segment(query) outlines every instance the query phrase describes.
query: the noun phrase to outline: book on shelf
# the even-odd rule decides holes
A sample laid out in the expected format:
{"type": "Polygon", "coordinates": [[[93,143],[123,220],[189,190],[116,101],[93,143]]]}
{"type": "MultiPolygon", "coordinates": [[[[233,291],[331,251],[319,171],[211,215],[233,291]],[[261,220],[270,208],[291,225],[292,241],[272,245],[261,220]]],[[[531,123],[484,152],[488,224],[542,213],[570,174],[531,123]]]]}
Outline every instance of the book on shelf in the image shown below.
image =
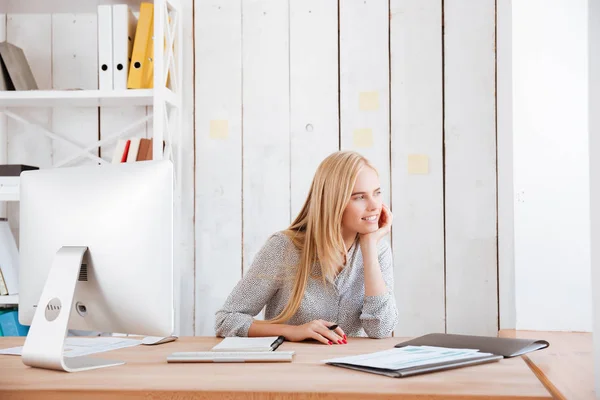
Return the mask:
{"type": "Polygon", "coordinates": [[[20,164],[0,164],[0,175],[5,177],[9,176],[13,177],[15,176],[19,176],[22,172],[30,170],[36,170],[40,167],[35,166],[20,164]]]}
{"type": "Polygon", "coordinates": [[[0,69],[2,70],[0,74],[0,90],[37,90],[38,87],[30,67],[23,50],[19,47],[6,41],[0,43],[0,69]]]}
{"type": "Polygon", "coordinates": [[[7,295],[9,294],[2,272],[1,267],[0,269],[0,296],[7,295]]]}
{"type": "Polygon", "coordinates": [[[131,55],[131,59],[127,81],[127,88],[132,89],[153,88],[153,79],[154,67],[153,63],[154,55],[153,49],[154,45],[154,3],[141,2],[140,8],[131,55]]]}
{"type": "MultiPolygon", "coordinates": [[[[119,139],[116,146],[114,154],[113,153],[112,163],[133,162],[151,160],[153,159],[153,139],[141,138],[132,138],[130,139],[119,139]]],[[[165,146],[165,142],[163,140],[163,150],[165,146]]]]}
{"type": "Polygon", "coordinates": [[[98,86],[100,90],[123,90],[127,89],[127,83],[129,72],[137,21],[130,7],[126,4],[122,4],[106,5],[102,4],[97,7],[98,67],[98,86]]]}

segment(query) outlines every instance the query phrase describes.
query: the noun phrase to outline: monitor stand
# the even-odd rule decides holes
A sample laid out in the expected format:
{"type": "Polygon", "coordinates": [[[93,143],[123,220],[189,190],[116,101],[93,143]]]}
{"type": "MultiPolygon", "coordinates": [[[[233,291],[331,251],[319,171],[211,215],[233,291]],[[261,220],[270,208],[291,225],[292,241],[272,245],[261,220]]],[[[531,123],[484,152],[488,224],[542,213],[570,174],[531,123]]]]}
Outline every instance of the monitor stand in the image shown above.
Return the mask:
{"type": "Polygon", "coordinates": [[[63,246],[57,251],[47,278],[22,351],[22,360],[24,364],[33,367],[73,372],[81,371],[124,364],[124,362],[80,356],[76,357],[64,357],[63,353],[64,345],[68,330],[68,323],[73,307],[74,293],[83,259],[88,248],[84,246],[63,246]]]}

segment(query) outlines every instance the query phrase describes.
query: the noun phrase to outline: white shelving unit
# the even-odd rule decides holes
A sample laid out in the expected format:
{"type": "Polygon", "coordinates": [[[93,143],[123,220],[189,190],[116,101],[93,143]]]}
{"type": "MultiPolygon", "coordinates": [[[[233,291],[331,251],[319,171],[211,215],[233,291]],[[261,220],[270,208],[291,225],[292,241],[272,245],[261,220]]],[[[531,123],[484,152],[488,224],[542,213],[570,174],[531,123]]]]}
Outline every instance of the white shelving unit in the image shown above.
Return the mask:
{"type": "MultiPolygon", "coordinates": [[[[178,0],[154,0],[154,66],[153,89],[105,90],[60,90],[4,91],[0,92],[0,118],[10,118],[24,124],[34,125],[40,133],[54,140],[72,142],[19,114],[18,108],[39,107],[101,107],[152,106],[152,113],[95,142],[82,146],[72,146],[78,148],[70,159],[52,167],[58,167],[82,157],[89,158],[100,163],[110,163],[91,152],[101,146],[115,142],[137,127],[152,120],[153,142],[153,159],[171,158],[175,166],[175,200],[181,199],[181,146],[176,145],[177,151],[173,151],[174,143],[181,143],[182,112],[182,39],[181,6],[178,0]],[[162,146],[163,140],[165,144],[164,152],[162,146]]],[[[98,4],[117,4],[126,3],[138,10],[141,0],[57,0],[50,2],[43,0],[10,0],[0,11],[9,13],[96,12],[98,4]]],[[[12,201],[19,201],[19,177],[0,177],[0,210],[4,209],[3,202],[12,201]]],[[[0,121],[0,164],[8,163],[6,123],[0,121]]],[[[18,295],[0,296],[0,305],[18,304],[18,295]]],[[[0,41],[4,39],[0,32],[0,41]]]]}

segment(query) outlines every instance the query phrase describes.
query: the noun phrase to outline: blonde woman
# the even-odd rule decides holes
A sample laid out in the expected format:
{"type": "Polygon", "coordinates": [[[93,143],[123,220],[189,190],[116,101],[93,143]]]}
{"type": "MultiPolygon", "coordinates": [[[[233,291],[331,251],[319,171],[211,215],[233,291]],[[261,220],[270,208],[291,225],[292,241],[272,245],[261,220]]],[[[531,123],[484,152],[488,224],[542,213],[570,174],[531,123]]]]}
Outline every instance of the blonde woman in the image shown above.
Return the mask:
{"type": "Polygon", "coordinates": [[[393,266],[390,246],[384,237],[390,232],[393,217],[390,211],[382,202],[378,173],[366,158],[355,152],[341,151],[330,155],[319,166],[302,210],[287,230],[273,234],[258,253],[248,271],[232,291],[221,309],[216,311],[216,336],[283,336],[290,341],[314,339],[324,344],[347,344],[347,336],[364,336],[379,338],[390,336],[397,322],[397,310],[393,293],[393,266]],[[253,319],[265,307],[265,320],[253,319]]]}

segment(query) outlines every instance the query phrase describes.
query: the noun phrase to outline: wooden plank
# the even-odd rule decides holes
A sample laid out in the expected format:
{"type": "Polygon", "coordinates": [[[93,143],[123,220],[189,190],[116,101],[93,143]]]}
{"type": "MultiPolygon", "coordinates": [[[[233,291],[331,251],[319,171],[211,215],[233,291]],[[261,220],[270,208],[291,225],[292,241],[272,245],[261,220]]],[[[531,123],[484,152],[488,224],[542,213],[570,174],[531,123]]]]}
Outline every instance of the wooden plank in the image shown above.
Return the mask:
{"type": "MultiPolygon", "coordinates": [[[[97,14],[52,14],[52,69],[53,88],[63,90],[98,89],[97,68],[97,14]]],[[[52,131],[61,134],[76,143],[83,146],[88,145],[98,140],[98,109],[94,107],[88,108],[53,108],[52,131]]],[[[72,146],[54,141],[54,163],[58,162],[78,151],[72,146]]],[[[91,159],[80,158],[69,165],[78,165],[94,163],[91,159]]]]}
{"type": "Polygon", "coordinates": [[[243,265],[244,271],[250,266],[256,254],[270,235],[275,232],[287,228],[290,220],[290,171],[289,80],[289,35],[288,3],[277,0],[266,0],[258,2],[242,2],[243,68],[243,248],[243,265]]]}
{"type": "Polygon", "coordinates": [[[346,150],[355,150],[369,159],[379,171],[384,203],[390,205],[389,96],[389,13],[388,2],[384,1],[369,0],[360,2],[350,1],[341,1],[339,7],[340,41],[339,47],[340,61],[340,105],[341,149],[346,150]]]}
{"type": "Polygon", "coordinates": [[[290,0],[290,110],[291,144],[290,176],[291,182],[291,220],[295,218],[305,202],[315,171],[322,160],[331,153],[339,149],[338,75],[338,5],[336,1],[308,0],[290,0]]]}
{"type": "Polygon", "coordinates": [[[442,48],[442,6],[438,0],[391,0],[390,38],[391,58],[392,206],[395,217],[393,244],[395,267],[395,290],[399,313],[399,322],[395,334],[401,336],[419,336],[429,332],[445,332],[444,264],[443,163],[443,147],[442,48]]]}
{"type": "MultiPolygon", "coordinates": [[[[52,41],[52,24],[51,15],[43,14],[8,14],[7,19],[7,33],[6,40],[22,48],[30,66],[39,90],[52,89],[52,41]]],[[[36,127],[26,125],[9,118],[7,122],[8,130],[8,162],[32,165],[42,168],[50,167],[53,162],[53,151],[52,140],[39,132],[36,127]]],[[[34,109],[22,107],[11,110],[20,115],[45,127],[50,127],[52,119],[52,110],[48,108],[40,108],[34,109]]],[[[8,204],[8,218],[14,230],[15,238],[18,244],[20,212],[19,203],[13,202],[8,204]]]]}
{"type": "Polygon", "coordinates": [[[444,2],[444,51],[445,135],[445,207],[446,229],[446,292],[447,332],[496,335],[498,327],[496,209],[496,143],[495,120],[495,5],[493,0],[472,0],[468,1],[448,0],[444,2]]]}
{"type": "Polygon", "coordinates": [[[232,288],[241,277],[242,251],[242,94],[242,49],[241,0],[224,3],[219,0],[196,2],[195,11],[195,88],[196,161],[195,234],[196,238],[195,305],[195,335],[214,335],[215,311],[221,307],[232,288]]]}
{"type": "Polygon", "coordinates": [[[497,133],[498,170],[498,253],[499,319],[500,329],[516,329],[515,277],[514,232],[513,148],[512,89],[512,0],[498,0],[497,5],[497,133]]]}
{"type": "MultiPolygon", "coordinates": [[[[179,316],[179,324],[180,334],[184,336],[194,335],[195,277],[195,230],[194,226],[195,204],[194,194],[195,186],[195,152],[194,145],[195,141],[194,128],[194,85],[184,84],[182,88],[183,94],[183,104],[181,105],[182,119],[181,136],[182,140],[180,144],[182,157],[180,158],[182,187],[180,210],[181,223],[180,228],[181,242],[180,240],[181,251],[179,259],[180,279],[179,295],[180,299],[179,316]]],[[[194,25],[193,0],[181,0],[182,12],[180,21],[182,25],[182,42],[178,45],[182,46],[183,56],[182,60],[183,82],[194,82],[194,25]]]]}

